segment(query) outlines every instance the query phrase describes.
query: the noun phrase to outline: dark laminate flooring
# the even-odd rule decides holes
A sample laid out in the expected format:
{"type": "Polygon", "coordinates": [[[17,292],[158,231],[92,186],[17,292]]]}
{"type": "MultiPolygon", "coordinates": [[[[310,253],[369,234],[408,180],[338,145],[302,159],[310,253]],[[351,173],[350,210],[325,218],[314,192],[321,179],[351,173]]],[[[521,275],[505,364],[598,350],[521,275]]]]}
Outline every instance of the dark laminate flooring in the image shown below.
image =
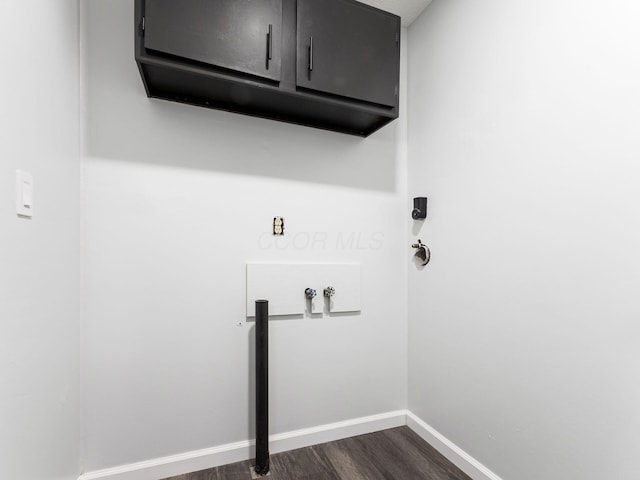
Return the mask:
{"type": "MultiPolygon", "coordinates": [[[[264,479],[281,480],[428,480],[471,480],[467,476],[406,426],[392,429],[272,455],[271,460],[271,476],[264,479]]],[[[251,480],[250,462],[246,461],[171,478],[170,480],[251,480]]]]}

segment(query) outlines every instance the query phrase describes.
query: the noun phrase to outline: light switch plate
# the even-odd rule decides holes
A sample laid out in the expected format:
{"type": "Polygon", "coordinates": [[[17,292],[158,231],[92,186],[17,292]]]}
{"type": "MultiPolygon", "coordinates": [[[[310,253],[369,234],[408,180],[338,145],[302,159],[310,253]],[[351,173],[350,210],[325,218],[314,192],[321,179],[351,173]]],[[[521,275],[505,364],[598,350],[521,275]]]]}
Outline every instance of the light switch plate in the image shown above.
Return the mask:
{"type": "Polygon", "coordinates": [[[16,212],[19,216],[31,218],[33,215],[33,178],[30,173],[18,170],[16,172],[16,212]]]}

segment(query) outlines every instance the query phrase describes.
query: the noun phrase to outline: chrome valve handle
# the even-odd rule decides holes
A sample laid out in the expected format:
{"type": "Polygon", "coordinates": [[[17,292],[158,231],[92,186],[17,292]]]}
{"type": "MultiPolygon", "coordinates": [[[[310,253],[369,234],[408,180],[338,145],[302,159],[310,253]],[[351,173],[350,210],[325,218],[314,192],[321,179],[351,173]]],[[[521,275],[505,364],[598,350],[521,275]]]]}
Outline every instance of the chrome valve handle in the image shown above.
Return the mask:
{"type": "Polygon", "coordinates": [[[325,288],[324,291],[324,296],[328,298],[332,297],[334,296],[336,292],[334,287],[328,286],[330,287],[325,288]]]}
{"type": "Polygon", "coordinates": [[[315,298],[317,294],[316,290],[311,288],[307,288],[305,291],[305,295],[307,299],[311,299],[315,298]]]}

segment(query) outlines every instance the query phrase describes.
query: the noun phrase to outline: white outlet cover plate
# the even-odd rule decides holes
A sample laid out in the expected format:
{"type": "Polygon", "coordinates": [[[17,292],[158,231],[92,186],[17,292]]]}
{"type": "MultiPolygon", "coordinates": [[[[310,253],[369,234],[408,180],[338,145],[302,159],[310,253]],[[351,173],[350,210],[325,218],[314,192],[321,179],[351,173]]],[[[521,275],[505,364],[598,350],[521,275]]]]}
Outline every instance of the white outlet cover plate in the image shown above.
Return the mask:
{"type": "Polygon", "coordinates": [[[33,214],[33,178],[31,174],[25,171],[17,170],[16,173],[16,212],[19,216],[32,218],[33,214]]]}

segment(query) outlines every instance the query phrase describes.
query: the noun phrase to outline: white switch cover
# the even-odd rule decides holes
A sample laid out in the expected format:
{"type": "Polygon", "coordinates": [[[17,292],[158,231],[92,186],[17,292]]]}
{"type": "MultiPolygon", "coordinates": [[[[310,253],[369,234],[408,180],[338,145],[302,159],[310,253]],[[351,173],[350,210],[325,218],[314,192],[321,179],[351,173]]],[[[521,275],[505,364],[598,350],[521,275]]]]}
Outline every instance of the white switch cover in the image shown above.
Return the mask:
{"type": "Polygon", "coordinates": [[[32,217],[33,213],[33,178],[30,173],[18,170],[16,172],[16,213],[21,216],[26,217],[32,217]]]}

